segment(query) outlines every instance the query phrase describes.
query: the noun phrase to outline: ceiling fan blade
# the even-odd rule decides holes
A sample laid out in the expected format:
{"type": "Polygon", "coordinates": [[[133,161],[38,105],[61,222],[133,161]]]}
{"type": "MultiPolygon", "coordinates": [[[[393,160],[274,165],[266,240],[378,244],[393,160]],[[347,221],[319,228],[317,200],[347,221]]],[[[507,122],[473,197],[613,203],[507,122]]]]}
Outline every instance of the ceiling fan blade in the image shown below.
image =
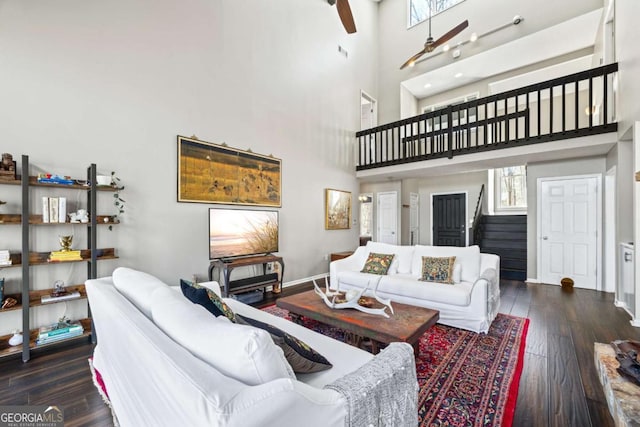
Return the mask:
{"type": "Polygon", "coordinates": [[[351,9],[348,0],[337,0],[336,5],[337,10],[340,18],[345,29],[347,33],[351,34],[356,32],[356,27],[351,9]]]}
{"type": "Polygon", "coordinates": [[[468,20],[465,21],[458,25],[448,32],[446,33],[438,39],[430,46],[432,50],[440,45],[445,43],[462,31],[469,26],[468,20]]]}
{"type": "Polygon", "coordinates": [[[426,49],[423,49],[423,50],[419,52],[407,60],[400,68],[401,70],[410,65],[413,63],[424,54],[426,53],[426,49]]]}

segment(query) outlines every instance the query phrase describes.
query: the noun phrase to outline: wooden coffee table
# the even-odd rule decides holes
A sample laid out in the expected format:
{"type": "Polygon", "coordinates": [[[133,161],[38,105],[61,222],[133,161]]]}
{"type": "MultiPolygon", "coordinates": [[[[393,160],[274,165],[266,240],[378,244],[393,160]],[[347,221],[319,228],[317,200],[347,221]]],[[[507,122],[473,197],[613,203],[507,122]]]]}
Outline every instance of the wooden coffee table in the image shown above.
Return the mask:
{"type": "Polygon", "coordinates": [[[366,313],[353,309],[330,309],[314,291],[305,292],[277,299],[276,306],[289,311],[293,320],[300,324],[300,317],[305,317],[316,320],[322,323],[339,328],[347,332],[348,343],[361,348],[370,339],[371,350],[375,355],[380,349],[380,344],[388,344],[392,342],[407,342],[413,346],[415,355],[419,355],[419,338],[432,326],[439,320],[439,311],[420,307],[397,303],[392,303],[395,315],[390,313],[390,318],[366,313]]]}

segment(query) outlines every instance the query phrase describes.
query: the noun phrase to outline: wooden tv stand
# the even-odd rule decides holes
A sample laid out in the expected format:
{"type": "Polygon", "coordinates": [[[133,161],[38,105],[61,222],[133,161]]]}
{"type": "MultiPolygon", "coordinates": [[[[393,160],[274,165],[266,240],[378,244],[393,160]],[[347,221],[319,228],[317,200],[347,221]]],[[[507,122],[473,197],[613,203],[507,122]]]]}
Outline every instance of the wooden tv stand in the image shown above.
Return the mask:
{"type": "Polygon", "coordinates": [[[222,274],[222,283],[220,283],[223,297],[228,297],[229,295],[259,289],[263,289],[272,285],[274,293],[279,293],[281,289],[282,279],[284,272],[284,263],[282,257],[271,255],[262,255],[223,260],[214,260],[210,263],[209,270],[209,281],[213,280],[213,270],[217,267],[222,274]],[[262,264],[262,275],[235,280],[230,279],[231,272],[235,269],[241,267],[245,267],[262,264]],[[268,275],[266,269],[268,263],[276,262],[280,264],[280,275],[274,271],[268,275]]]}

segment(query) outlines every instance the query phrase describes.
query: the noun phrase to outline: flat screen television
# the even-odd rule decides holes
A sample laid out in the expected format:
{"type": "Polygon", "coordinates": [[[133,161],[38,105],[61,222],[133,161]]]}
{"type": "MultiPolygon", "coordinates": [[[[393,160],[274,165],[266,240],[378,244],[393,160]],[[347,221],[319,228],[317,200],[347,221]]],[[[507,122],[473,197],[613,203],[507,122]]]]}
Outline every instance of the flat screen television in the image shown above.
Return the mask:
{"type": "Polygon", "coordinates": [[[230,209],[224,208],[209,208],[209,260],[231,258],[277,252],[279,243],[278,234],[278,211],[269,210],[230,209]]]}

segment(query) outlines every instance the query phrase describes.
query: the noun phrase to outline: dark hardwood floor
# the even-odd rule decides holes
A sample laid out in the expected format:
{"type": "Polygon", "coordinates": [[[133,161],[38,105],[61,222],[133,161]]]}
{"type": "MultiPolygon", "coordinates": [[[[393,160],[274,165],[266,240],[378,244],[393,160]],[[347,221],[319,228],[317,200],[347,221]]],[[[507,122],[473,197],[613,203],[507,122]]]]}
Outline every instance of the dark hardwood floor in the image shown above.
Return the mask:
{"type": "MultiPolygon", "coordinates": [[[[558,286],[534,284],[505,280],[501,284],[501,312],[530,319],[525,358],[513,427],[530,426],[551,426],[602,427],[614,426],[595,369],[593,357],[593,342],[607,343],[616,339],[640,339],[640,329],[631,327],[627,313],[613,305],[613,294],[577,289],[570,293],[564,291],[558,286]]],[[[18,358],[0,360],[0,405],[21,405],[28,404],[59,405],[65,409],[65,426],[113,426],[110,412],[93,386],[87,361],[92,352],[92,344],[85,342],[71,344],[41,353],[36,352],[30,362],[24,363],[18,358]]],[[[311,288],[309,283],[291,288],[284,288],[282,296],[311,288]]],[[[276,297],[269,294],[262,305],[272,303],[276,297]]]]}

